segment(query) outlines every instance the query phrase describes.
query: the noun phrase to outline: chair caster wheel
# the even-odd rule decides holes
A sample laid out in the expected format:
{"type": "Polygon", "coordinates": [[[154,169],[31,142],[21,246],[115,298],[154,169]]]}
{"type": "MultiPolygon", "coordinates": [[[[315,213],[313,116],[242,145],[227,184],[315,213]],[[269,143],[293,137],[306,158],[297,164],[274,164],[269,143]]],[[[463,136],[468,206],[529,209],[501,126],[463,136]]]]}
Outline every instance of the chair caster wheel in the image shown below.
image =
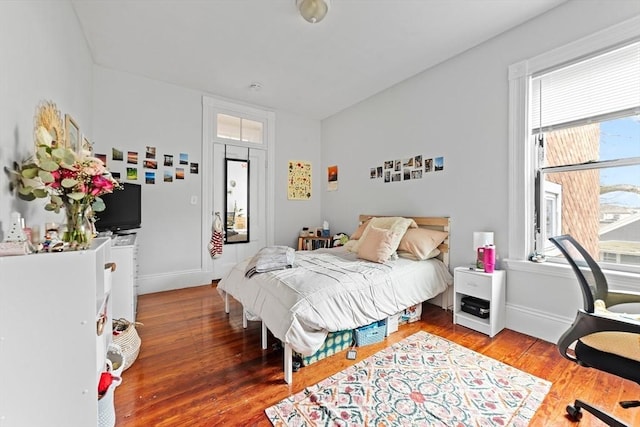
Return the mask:
{"type": "Polygon", "coordinates": [[[569,418],[573,421],[579,421],[582,417],[582,413],[579,407],[576,407],[572,405],[567,405],[566,410],[567,413],[569,418]]]}

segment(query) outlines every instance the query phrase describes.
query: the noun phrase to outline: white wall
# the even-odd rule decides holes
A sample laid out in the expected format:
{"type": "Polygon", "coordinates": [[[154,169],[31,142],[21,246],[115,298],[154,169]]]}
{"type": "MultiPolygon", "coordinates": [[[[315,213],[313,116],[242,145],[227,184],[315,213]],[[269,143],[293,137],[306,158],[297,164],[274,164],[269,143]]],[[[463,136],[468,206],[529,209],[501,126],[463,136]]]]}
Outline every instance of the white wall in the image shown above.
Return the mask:
{"type": "MultiPolygon", "coordinates": [[[[1,1],[0,7],[0,163],[3,168],[12,166],[13,162],[24,160],[34,153],[33,127],[36,108],[42,100],[50,100],[56,103],[61,112],[63,121],[65,112],[71,115],[85,134],[92,136],[91,88],[92,84],[91,57],[75,14],[69,2],[32,1],[1,1]]],[[[20,212],[28,225],[39,225],[42,230],[46,221],[56,220],[60,221],[64,218],[44,211],[42,201],[23,202],[9,192],[8,175],[3,171],[0,175],[0,241],[4,237],[10,225],[10,216],[13,211],[20,212]]]]}
{"type": "MultiPolygon", "coordinates": [[[[339,166],[339,190],[323,195],[323,214],[334,224],[348,232],[355,230],[358,213],[398,214],[450,216],[452,220],[451,251],[451,267],[468,264],[473,260],[472,231],[494,230],[498,257],[507,255],[508,217],[508,65],[563,45],[640,13],[640,2],[572,0],[539,17],[397,85],[324,121],[322,125],[322,157],[324,166],[335,164],[339,166]],[[418,154],[428,157],[445,156],[445,171],[427,173],[422,180],[386,184],[369,178],[370,167],[380,165],[386,160],[400,159],[418,154]]],[[[580,301],[575,280],[569,275],[549,280],[547,275],[534,271],[509,272],[507,288],[508,308],[508,327],[552,341],[566,328],[580,301]]]]}
{"type": "Polygon", "coordinates": [[[320,145],[320,124],[318,120],[309,119],[290,113],[279,111],[276,117],[276,136],[275,205],[275,244],[297,247],[297,237],[301,228],[306,226],[317,227],[322,225],[321,207],[327,176],[326,168],[322,168],[320,145]],[[287,200],[287,191],[288,164],[289,160],[302,160],[310,162],[312,166],[312,194],[310,200],[287,200]]]}
{"type": "MultiPolygon", "coordinates": [[[[111,171],[120,171],[124,180],[127,166],[126,159],[127,151],[138,151],[138,182],[143,186],[143,214],[138,253],[140,293],[145,293],[205,284],[214,278],[204,271],[209,260],[202,258],[201,233],[209,234],[212,217],[202,218],[202,135],[202,93],[197,91],[102,67],[94,66],[94,127],[96,152],[108,154],[107,164],[111,171]],[[187,166],[185,179],[166,183],[162,179],[164,154],[173,154],[175,166],[180,153],[188,153],[190,162],[200,163],[200,174],[190,174],[187,166]],[[155,185],[144,184],[144,169],[142,164],[147,145],[155,147],[158,166],[155,185]],[[120,162],[110,160],[112,147],[124,150],[125,160],[120,162]],[[193,197],[197,199],[196,204],[190,204],[193,197]]],[[[276,112],[275,170],[275,244],[294,244],[299,228],[305,225],[320,225],[320,152],[319,145],[321,123],[284,112],[276,112]],[[289,159],[311,161],[314,166],[314,195],[309,202],[288,201],[286,194],[287,168],[289,159]]]]}

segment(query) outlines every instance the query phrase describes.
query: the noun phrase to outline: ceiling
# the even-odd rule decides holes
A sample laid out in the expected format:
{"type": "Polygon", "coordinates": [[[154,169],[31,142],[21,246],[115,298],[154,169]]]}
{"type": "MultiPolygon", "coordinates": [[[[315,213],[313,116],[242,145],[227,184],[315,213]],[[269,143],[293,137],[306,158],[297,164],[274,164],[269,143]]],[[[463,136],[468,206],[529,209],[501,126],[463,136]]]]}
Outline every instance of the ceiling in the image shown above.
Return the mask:
{"type": "Polygon", "coordinates": [[[298,13],[293,0],[71,0],[80,22],[96,64],[223,97],[290,112],[314,119],[324,119],[389,87],[557,6],[567,0],[329,0],[329,12],[324,20],[316,24],[307,23],[298,13]],[[263,85],[259,92],[249,88],[254,81],[263,85]]]}

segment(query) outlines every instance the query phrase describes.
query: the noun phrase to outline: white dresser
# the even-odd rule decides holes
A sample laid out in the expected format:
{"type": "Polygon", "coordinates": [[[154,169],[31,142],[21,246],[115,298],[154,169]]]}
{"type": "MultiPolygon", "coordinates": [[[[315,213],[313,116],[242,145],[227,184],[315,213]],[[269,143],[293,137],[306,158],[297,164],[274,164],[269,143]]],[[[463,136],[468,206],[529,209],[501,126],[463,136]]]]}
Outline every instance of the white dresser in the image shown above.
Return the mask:
{"type": "Polygon", "coordinates": [[[80,251],[0,257],[0,423],[3,427],[64,426],[96,426],[98,417],[97,387],[100,374],[105,368],[106,349],[111,340],[110,296],[110,271],[104,267],[111,261],[109,239],[94,239],[91,249],[80,251]],[[103,312],[107,314],[103,334],[97,335],[97,320],[103,312]]]}
{"type": "Polygon", "coordinates": [[[115,235],[112,240],[112,258],[116,265],[116,269],[113,275],[113,319],[123,318],[131,322],[135,322],[136,317],[138,288],[137,283],[138,268],[137,261],[137,233],[131,233],[129,234],[115,235]]]}

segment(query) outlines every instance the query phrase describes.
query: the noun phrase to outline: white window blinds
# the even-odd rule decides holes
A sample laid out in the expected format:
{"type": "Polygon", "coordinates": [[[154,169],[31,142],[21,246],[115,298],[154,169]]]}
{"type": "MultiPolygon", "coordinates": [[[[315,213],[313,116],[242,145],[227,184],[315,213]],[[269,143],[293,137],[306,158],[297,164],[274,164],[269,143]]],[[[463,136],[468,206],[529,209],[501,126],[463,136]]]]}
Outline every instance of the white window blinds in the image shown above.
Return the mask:
{"type": "Polygon", "coordinates": [[[640,113],[640,41],[532,78],[531,127],[534,133],[571,126],[615,116],[636,114],[640,113]]]}

